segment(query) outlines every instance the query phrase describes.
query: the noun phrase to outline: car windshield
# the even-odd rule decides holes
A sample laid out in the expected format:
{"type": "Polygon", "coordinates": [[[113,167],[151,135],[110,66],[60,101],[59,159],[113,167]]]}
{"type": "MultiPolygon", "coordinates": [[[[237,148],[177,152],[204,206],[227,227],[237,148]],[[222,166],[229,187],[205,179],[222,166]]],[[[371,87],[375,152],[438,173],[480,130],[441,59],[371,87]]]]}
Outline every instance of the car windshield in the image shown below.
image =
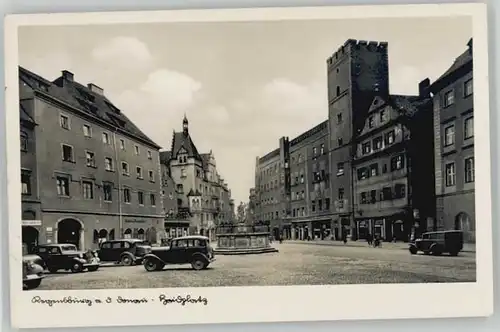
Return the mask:
{"type": "Polygon", "coordinates": [[[61,246],[61,250],[64,251],[77,251],[77,250],[76,246],[72,245],[63,245],[65,246],[61,246]]]}

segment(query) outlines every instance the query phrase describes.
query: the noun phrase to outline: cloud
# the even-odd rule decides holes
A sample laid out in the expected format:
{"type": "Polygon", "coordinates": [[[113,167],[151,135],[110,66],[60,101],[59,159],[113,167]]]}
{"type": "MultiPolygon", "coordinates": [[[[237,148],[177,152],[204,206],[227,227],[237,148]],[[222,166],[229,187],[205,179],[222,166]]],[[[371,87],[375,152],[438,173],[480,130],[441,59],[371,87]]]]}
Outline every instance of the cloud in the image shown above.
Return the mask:
{"type": "Polygon", "coordinates": [[[226,107],[224,106],[219,105],[210,108],[205,111],[207,117],[211,118],[215,123],[220,125],[224,125],[228,124],[230,120],[229,113],[226,107]]]}
{"type": "Polygon", "coordinates": [[[33,70],[39,75],[49,80],[53,80],[60,76],[62,70],[66,70],[73,71],[73,62],[70,56],[66,52],[59,50],[60,51],[49,53],[45,53],[40,56],[33,56],[30,54],[23,54],[20,58],[20,63],[29,70],[33,70]]]}
{"type": "Polygon", "coordinates": [[[141,69],[152,64],[153,58],[146,44],[133,37],[119,36],[105,42],[94,48],[91,53],[92,58],[97,62],[111,65],[114,67],[119,67],[123,69],[135,69],[133,68],[141,69]]]}

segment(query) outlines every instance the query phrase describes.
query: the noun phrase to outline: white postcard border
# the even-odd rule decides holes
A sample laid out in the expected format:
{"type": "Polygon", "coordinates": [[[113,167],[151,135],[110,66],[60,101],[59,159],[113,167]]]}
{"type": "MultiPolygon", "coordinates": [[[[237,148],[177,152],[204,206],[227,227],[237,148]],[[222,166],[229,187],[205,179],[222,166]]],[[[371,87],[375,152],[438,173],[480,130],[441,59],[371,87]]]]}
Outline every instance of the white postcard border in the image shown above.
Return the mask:
{"type": "Polygon", "coordinates": [[[333,7],[321,7],[164,11],[15,15],[7,16],[5,25],[6,123],[9,234],[10,288],[12,325],[17,328],[153,325],[178,324],[338,320],[485,316],[493,313],[493,291],[490,144],[487,17],[485,4],[392,5],[333,7]],[[67,25],[172,22],[192,22],[336,19],[356,19],[382,17],[444,17],[448,16],[470,16],[473,22],[475,141],[476,184],[476,219],[479,226],[476,231],[477,283],[350,285],[308,286],[194,288],[99,290],[49,291],[21,291],[21,208],[18,85],[18,27],[28,25],[67,25]],[[105,301],[107,297],[144,298],[149,302],[145,304],[56,304],[50,306],[31,303],[34,296],[53,299],[65,297],[99,299],[105,301]],[[182,305],[174,304],[162,305],[158,299],[159,294],[205,297],[209,305],[191,304],[182,305]],[[29,311],[30,319],[25,318],[29,311]]]}

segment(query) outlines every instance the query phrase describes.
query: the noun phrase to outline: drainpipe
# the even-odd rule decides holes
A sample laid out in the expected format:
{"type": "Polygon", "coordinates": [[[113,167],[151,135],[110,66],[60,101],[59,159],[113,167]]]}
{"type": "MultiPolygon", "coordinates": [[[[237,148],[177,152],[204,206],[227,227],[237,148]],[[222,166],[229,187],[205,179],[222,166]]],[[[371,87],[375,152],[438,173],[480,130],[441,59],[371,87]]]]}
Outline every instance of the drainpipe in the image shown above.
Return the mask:
{"type": "MultiPolygon", "coordinates": [[[[119,215],[119,224],[120,238],[123,238],[124,234],[123,233],[123,228],[122,209],[122,199],[121,195],[122,191],[121,182],[121,171],[120,167],[117,167],[118,192],[119,215]]],[[[113,145],[115,153],[115,160],[117,165],[121,165],[120,164],[118,160],[118,153],[116,141],[116,127],[113,133],[113,145]]]]}

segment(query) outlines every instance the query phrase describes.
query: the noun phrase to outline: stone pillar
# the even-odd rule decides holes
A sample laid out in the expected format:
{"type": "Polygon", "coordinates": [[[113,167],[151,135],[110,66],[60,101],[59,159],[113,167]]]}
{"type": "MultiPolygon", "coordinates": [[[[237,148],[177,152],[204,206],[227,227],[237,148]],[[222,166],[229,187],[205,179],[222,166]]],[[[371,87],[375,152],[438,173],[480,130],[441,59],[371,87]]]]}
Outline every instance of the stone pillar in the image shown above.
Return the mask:
{"type": "Polygon", "coordinates": [[[311,239],[311,240],[315,239],[313,238],[314,234],[313,229],[313,224],[312,222],[308,222],[308,235],[311,239]]]}

